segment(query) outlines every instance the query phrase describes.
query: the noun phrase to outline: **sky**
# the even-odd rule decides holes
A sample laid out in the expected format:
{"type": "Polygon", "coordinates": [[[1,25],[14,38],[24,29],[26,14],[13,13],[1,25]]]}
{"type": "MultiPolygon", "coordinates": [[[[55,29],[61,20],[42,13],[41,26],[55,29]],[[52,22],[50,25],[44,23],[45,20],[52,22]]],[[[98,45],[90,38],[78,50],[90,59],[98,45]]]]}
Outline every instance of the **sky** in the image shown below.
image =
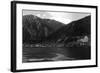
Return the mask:
{"type": "Polygon", "coordinates": [[[71,22],[85,17],[90,15],[90,13],[83,13],[69,12],[61,12],[47,11],[41,11],[37,10],[39,11],[33,10],[23,10],[23,15],[34,15],[44,19],[51,19],[61,22],[65,24],[67,24],[71,22]]]}

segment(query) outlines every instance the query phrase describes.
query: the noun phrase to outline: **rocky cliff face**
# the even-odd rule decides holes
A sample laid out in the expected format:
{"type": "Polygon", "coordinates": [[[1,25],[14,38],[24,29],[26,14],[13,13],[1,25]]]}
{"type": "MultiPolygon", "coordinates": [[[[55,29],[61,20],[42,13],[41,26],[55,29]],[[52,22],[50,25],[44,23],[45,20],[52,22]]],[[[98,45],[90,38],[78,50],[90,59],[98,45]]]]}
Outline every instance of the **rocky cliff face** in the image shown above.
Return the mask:
{"type": "Polygon", "coordinates": [[[23,16],[23,41],[26,42],[32,42],[30,41],[34,42],[39,41],[44,41],[47,36],[49,36],[49,35],[63,26],[64,26],[64,24],[54,20],[46,19],[42,19],[36,16],[32,15],[27,15],[23,16]]]}

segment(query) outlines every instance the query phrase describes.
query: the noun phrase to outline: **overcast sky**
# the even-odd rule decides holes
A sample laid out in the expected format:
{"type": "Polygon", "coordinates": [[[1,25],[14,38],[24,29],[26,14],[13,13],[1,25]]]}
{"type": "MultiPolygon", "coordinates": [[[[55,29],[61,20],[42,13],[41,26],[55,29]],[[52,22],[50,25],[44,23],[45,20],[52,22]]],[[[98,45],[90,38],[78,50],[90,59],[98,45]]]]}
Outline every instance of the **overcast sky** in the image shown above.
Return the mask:
{"type": "Polygon", "coordinates": [[[23,15],[35,15],[42,18],[47,19],[53,19],[63,23],[66,24],[71,23],[69,22],[74,21],[85,17],[90,15],[90,13],[82,13],[68,12],[61,12],[47,11],[42,11],[28,10],[23,10],[23,15]]]}

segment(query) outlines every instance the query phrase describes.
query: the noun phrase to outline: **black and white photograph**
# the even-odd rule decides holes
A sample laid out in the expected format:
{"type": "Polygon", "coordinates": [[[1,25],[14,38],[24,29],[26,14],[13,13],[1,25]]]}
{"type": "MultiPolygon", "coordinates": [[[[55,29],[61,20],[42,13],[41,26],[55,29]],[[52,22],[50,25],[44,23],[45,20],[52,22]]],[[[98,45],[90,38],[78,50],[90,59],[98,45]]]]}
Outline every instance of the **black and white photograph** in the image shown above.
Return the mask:
{"type": "Polygon", "coordinates": [[[12,72],[31,71],[45,70],[62,69],[76,68],[93,67],[97,67],[97,6],[82,5],[62,4],[52,3],[32,2],[28,2],[12,1],[11,6],[12,7],[11,10],[11,70],[12,72]]]}
{"type": "Polygon", "coordinates": [[[53,61],[70,60],[78,60],[91,59],[91,53],[90,55],[91,45],[91,14],[89,13],[67,12],[44,11],[38,10],[39,11],[31,10],[23,10],[23,14],[22,18],[23,22],[22,26],[23,40],[23,59],[23,63],[26,62],[38,62],[49,61],[53,61]]]}

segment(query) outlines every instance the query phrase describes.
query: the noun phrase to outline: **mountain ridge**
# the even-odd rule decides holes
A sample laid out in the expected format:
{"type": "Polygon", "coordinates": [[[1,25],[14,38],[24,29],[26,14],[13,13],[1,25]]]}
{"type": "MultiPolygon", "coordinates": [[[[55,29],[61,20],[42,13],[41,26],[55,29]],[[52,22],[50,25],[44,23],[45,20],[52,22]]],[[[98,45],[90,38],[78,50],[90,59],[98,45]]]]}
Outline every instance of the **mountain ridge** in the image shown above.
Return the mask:
{"type": "Polygon", "coordinates": [[[47,42],[52,42],[50,41],[56,42],[60,39],[64,40],[67,39],[67,41],[69,37],[78,36],[90,35],[92,33],[90,32],[91,28],[90,30],[91,24],[90,26],[91,22],[90,23],[91,19],[91,16],[87,16],[81,19],[74,21],[70,22],[72,23],[66,24],[66,25],[55,20],[47,19],[42,19],[39,17],[32,15],[26,15],[24,16],[23,17],[23,41],[26,42],[31,42],[32,40],[32,44],[34,42],[42,42],[46,41],[47,42]]]}

